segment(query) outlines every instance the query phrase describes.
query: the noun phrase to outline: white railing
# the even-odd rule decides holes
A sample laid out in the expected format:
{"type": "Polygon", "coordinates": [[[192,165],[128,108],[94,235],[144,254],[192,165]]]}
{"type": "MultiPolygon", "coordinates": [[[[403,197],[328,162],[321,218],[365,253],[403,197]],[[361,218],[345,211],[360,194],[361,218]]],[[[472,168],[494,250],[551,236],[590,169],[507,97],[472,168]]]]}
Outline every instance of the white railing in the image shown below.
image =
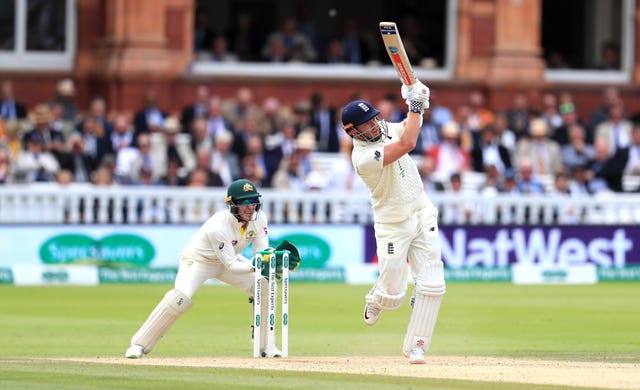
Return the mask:
{"type": "MultiPolygon", "coordinates": [[[[224,188],[203,189],[148,187],[95,187],[88,185],[76,185],[60,186],[53,184],[39,185],[34,184],[0,187],[0,224],[110,224],[198,224],[207,219],[212,213],[225,207],[223,200],[226,195],[224,188]]],[[[611,194],[588,197],[573,198],[554,196],[499,195],[488,197],[473,194],[457,195],[449,193],[434,193],[429,196],[440,211],[441,224],[640,224],[640,194],[611,194]]],[[[372,224],[371,208],[368,196],[341,192],[324,193],[320,192],[293,193],[262,189],[263,208],[269,218],[270,223],[353,223],[372,224]]]]}

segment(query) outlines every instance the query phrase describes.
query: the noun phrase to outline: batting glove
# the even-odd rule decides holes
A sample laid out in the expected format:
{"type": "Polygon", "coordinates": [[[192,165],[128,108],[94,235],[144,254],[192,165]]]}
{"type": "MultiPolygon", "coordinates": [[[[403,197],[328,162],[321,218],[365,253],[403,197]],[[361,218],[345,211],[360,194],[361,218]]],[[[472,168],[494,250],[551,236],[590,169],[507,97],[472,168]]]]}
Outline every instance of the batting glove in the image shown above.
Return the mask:
{"type": "Polygon", "coordinates": [[[401,93],[403,98],[407,104],[411,112],[422,113],[425,108],[429,108],[429,103],[430,91],[428,87],[418,80],[417,82],[410,86],[402,84],[401,93]]]}

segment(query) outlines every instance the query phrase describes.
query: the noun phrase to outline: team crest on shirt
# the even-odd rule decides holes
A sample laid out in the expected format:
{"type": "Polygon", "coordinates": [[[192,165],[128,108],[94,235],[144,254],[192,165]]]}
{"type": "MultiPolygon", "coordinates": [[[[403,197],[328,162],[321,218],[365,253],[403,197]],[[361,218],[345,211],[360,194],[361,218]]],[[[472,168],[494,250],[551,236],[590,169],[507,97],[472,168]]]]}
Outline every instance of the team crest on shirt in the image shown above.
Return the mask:
{"type": "Polygon", "coordinates": [[[256,232],[252,230],[250,231],[246,234],[246,238],[251,240],[252,239],[255,237],[256,233],[256,232]]]}
{"type": "Polygon", "coordinates": [[[376,150],[374,153],[374,159],[377,161],[379,161],[381,157],[381,155],[380,151],[376,150]]]}

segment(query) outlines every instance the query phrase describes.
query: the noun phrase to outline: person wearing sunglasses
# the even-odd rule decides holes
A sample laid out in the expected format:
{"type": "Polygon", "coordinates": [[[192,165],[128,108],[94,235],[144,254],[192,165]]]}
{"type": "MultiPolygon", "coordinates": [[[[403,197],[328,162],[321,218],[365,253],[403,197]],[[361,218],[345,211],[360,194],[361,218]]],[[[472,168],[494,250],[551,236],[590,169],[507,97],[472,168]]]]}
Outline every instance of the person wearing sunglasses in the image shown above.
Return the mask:
{"type": "MultiPolygon", "coordinates": [[[[181,316],[191,308],[193,296],[198,288],[210,279],[215,279],[236,287],[248,293],[252,302],[253,296],[255,267],[252,260],[241,254],[250,244],[254,256],[258,252],[274,250],[269,245],[267,216],[261,210],[260,194],[252,182],[243,178],[231,183],[227,189],[226,209],[217,212],[208,219],[193,236],[180,253],[180,262],[174,288],[168,291],[132,338],[131,343],[125,354],[126,358],[137,359],[150,352],[160,339],[181,316]]],[[[261,350],[281,355],[280,351],[273,345],[267,346],[268,293],[267,280],[263,278],[261,318],[265,323],[259,328],[263,329],[261,350]]],[[[298,249],[287,240],[283,240],[275,250],[279,251],[290,250],[289,269],[294,271],[300,264],[301,259],[298,249]]],[[[280,276],[282,271],[282,255],[278,255],[276,269],[280,276]]],[[[261,270],[262,276],[268,276],[268,266],[261,270]]]]}

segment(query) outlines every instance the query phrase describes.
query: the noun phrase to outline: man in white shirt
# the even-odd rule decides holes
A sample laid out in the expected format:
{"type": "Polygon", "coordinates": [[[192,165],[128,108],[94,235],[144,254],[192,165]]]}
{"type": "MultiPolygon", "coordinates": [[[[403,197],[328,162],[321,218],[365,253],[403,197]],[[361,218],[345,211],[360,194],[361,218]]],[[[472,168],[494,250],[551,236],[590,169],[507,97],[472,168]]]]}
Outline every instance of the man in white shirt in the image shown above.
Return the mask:
{"type": "Polygon", "coordinates": [[[415,147],[419,133],[424,109],[429,107],[429,89],[423,84],[418,82],[410,87],[402,86],[402,95],[409,108],[408,117],[401,123],[388,123],[378,118],[380,112],[369,103],[361,100],[352,101],[342,111],[343,128],[353,139],[352,161],[356,171],[369,189],[373,211],[379,270],[379,279],[365,298],[364,320],[366,324],[373,325],[378,321],[382,310],[397,310],[402,304],[406,296],[408,271],[407,258],[415,283],[414,294],[412,298],[412,311],[403,346],[403,352],[411,364],[424,364],[439,310],[441,300],[445,292],[445,284],[438,226],[438,211],[425,194],[422,181],[415,162],[408,154],[415,147]]]}
{"type": "MultiPolygon", "coordinates": [[[[199,287],[209,279],[217,279],[253,295],[254,283],[254,265],[252,261],[241,254],[250,243],[254,255],[269,248],[267,217],[261,210],[260,195],[252,181],[241,179],[233,182],[228,188],[226,201],[228,208],[216,213],[207,220],[186,245],[180,254],[180,263],[175,282],[175,288],[167,292],[142,326],[131,339],[131,345],[124,354],[126,358],[138,359],[151,351],[159,339],[166,333],[176,320],[191,308],[193,296],[199,287]]],[[[274,345],[267,346],[268,289],[263,278],[261,318],[265,323],[259,328],[266,333],[260,337],[262,351],[275,351],[275,355],[281,354],[274,345]]],[[[301,261],[296,248],[285,240],[276,250],[286,249],[291,251],[289,269],[295,270],[301,261]]],[[[278,257],[276,267],[281,274],[282,258],[278,257]]],[[[268,275],[268,268],[261,271],[264,276],[268,275]]]]}

